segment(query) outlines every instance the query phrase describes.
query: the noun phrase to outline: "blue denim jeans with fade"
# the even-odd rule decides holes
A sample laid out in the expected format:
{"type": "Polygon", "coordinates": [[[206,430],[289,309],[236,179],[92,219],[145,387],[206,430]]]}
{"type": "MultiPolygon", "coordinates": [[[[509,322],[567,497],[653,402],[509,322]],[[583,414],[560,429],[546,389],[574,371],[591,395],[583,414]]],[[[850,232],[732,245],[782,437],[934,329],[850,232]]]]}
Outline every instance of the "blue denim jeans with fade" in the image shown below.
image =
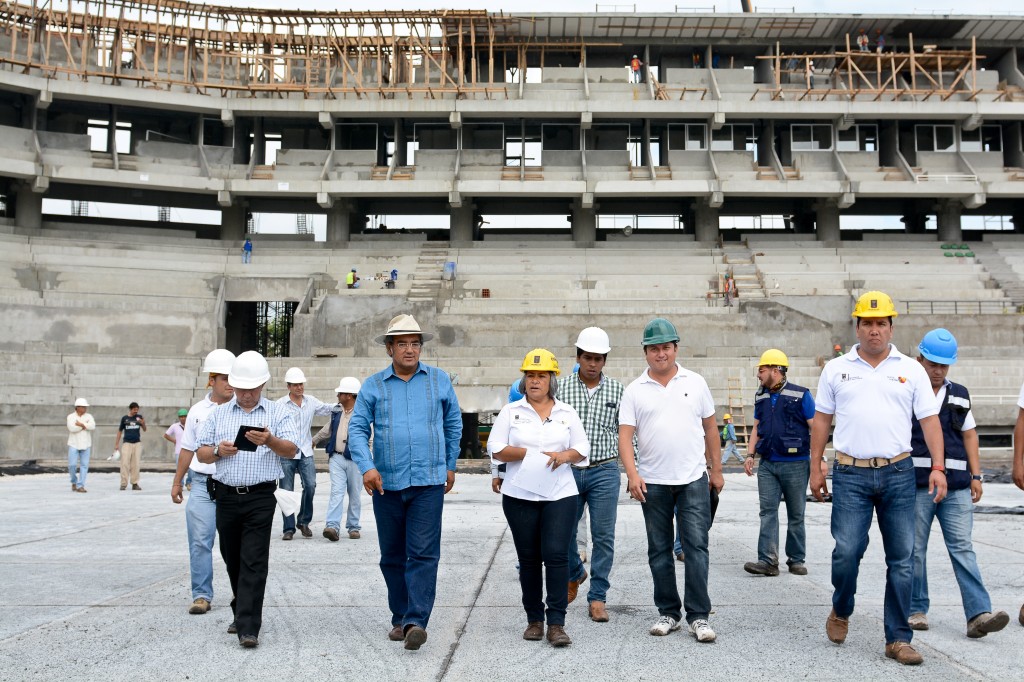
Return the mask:
{"type": "Polygon", "coordinates": [[[609,584],[609,575],[613,564],[615,527],[617,519],[617,510],[621,481],[617,460],[613,460],[583,469],[573,468],[578,494],[575,521],[569,546],[569,576],[571,580],[579,580],[585,575],[577,544],[577,525],[584,512],[585,505],[589,505],[590,532],[593,544],[591,556],[591,582],[587,597],[588,601],[606,601],[609,584]]]}
{"type": "Polygon", "coordinates": [[[685,485],[647,484],[646,501],[642,504],[648,543],[648,560],[654,584],[654,602],[660,614],[681,620],[684,607],[687,622],[708,618],[711,608],[708,586],[709,559],[708,538],[711,521],[711,501],[707,473],[702,478],[685,485]],[[681,602],[677,586],[673,551],[673,515],[682,533],[682,548],[686,556],[684,576],[684,598],[681,602]]]}
{"type": "Polygon", "coordinates": [[[69,472],[72,485],[81,488],[85,487],[89,464],[90,460],[91,448],[77,449],[69,446],[68,450],[69,472]]]}
{"type": "Polygon", "coordinates": [[[210,499],[207,485],[208,475],[193,471],[193,486],[186,503],[186,525],[189,550],[192,599],[203,598],[213,603],[213,549],[216,532],[216,502],[210,499]]]}
{"type": "Polygon", "coordinates": [[[301,505],[296,519],[295,515],[284,516],[283,531],[294,531],[296,527],[296,521],[299,526],[306,526],[311,522],[313,514],[313,501],[316,485],[316,472],[314,458],[303,456],[297,459],[282,459],[280,462],[283,474],[279,482],[280,489],[293,491],[295,483],[294,475],[298,472],[302,489],[301,505]]]}
{"type": "Polygon", "coordinates": [[[334,454],[329,459],[329,469],[331,488],[325,526],[339,531],[346,493],[348,497],[346,527],[348,531],[357,531],[361,530],[360,520],[361,510],[362,476],[357,465],[351,459],[346,459],[340,454],[334,454]]]}
{"type": "Polygon", "coordinates": [[[757,478],[760,512],[760,532],[758,542],[758,561],[777,566],[779,562],[779,506],[781,501],[785,500],[787,515],[786,549],[787,565],[804,564],[806,556],[806,534],[804,520],[810,466],[809,461],[775,462],[762,459],[758,467],[757,478]]]}
{"type": "Polygon", "coordinates": [[[868,536],[873,513],[877,515],[887,566],[884,606],[884,627],[886,644],[896,641],[911,642],[913,633],[908,624],[913,578],[913,558],[915,523],[916,483],[913,460],[907,459],[879,468],[835,464],[833,468],[833,502],[831,520],[831,532],[836,544],[832,554],[833,607],[837,616],[847,618],[853,613],[860,563],[868,544],[868,536]]]}
{"type": "Polygon", "coordinates": [[[973,519],[973,505],[970,488],[952,491],[937,505],[926,488],[918,488],[916,499],[916,533],[913,557],[914,563],[913,589],[910,607],[910,613],[928,613],[929,601],[926,562],[929,536],[934,518],[938,518],[946,548],[952,564],[955,578],[960,590],[965,617],[969,621],[976,616],[992,610],[990,597],[983,583],[972,543],[973,519]]]}

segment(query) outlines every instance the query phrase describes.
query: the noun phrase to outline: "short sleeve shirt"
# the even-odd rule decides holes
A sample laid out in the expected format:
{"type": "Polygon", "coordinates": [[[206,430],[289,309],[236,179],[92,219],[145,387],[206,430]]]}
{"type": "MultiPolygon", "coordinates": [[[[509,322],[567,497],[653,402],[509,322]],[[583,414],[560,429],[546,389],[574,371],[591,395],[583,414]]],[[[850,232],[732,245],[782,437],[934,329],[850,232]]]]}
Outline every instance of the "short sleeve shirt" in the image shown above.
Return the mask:
{"type": "Polygon", "coordinates": [[[138,420],[142,415],[138,414],[134,416],[126,415],[122,417],[119,425],[118,430],[123,433],[123,443],[137,443],[141,442],[141,424],[138,420]]]}
{"type": "Polygon", "coordinates": [[[877,367],[873,367],[859,356],[857,343],[849,353],[829,361],[820,375],[816,398],[816,411],[835,416],[836,424],[833,441],[836,450],[856,458],[892,457],[911,450],[911,417],[916,416],[919,420],[938,414],[940,406],[924,369],[918,361],[901,353],[891,344],[889,354],[877,367]]]}
{"type": "Polygon", "coordinates": [[[682,485],[698,480],[705,474],[707,466],[704,425],[702,420],[715,414],[714,402],[709,387],[702,376],[677,364],[677,371],[666,387],[653,379],[647,370],[624,390],[619,414],[619,424],[635,427],[639,453],[637,457],[638,472],[647,484],[682,485]]]}
{"type": "Polygon", "coordinates": [[[184,429],[180,423],[181,422],[175,422],[165,431],[165,435],[169,436],[175,440],[175,456],[177,457],[180,453],[182,446],[182,438],[184,433],[184,429]]]}

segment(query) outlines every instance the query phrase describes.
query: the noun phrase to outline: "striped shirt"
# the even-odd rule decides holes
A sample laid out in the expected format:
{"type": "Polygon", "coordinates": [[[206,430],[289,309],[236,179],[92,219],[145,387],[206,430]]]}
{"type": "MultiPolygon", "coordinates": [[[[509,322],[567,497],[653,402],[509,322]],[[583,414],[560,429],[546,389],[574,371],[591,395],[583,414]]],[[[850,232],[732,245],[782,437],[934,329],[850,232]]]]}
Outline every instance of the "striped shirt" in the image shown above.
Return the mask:
{"type": "Polygon", "coordinates": [[[294,458],[313,457],[313,446],[311,432],[312,422],[314,415],[323,416],[330,416],[334,404],[326,404],[312,396],[303,396],[302,405],[296,405],[287,394],[280,398],[276,402],[288,408],[293,415],[297,426],[299,441],[295,441],[299,448],[294,458]]]}
{"type": "MultiPolygon", "coordinates": [[[[223,441],[233,442],[241,425],[267,427],[272,435],[280,439],[296,443],[300,440],[293,413],[284,406],[261,397],[256,407],[248,413],[237,404],[237,397],[233,397],[229,402],[216,407],[199,429],[198,446],[212,446],[223,441]]],[[[257,447],[255,452],[240,451],[234,456],[217,459],[214,479],[226,485],[235,486],[248,486],[280,479],[282,475],[280,459],[267,445],[257,447]]]]}
{"type": "MultiPolygon", "coordinates": [[[[624,388],[619,381],[609,378],[602,373],[599,385],[592,395],[577,373],[576,372],[558,383],[557,399],[576,409],[591,446],[589,462],[590,467],[618,458],[618,436],[619,408],[624,388]]],[[[581,469],[587,466],[586,462],[581,462],[581,469]]]]}

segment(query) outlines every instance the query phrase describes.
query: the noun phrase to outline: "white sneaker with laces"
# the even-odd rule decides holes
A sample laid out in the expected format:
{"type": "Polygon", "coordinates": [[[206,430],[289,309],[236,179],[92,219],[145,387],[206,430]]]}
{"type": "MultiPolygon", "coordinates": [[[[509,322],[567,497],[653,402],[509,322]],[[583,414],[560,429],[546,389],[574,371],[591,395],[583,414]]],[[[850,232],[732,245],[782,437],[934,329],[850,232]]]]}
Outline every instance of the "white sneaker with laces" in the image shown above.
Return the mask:
{"type": "Polygon", "coordinates": [[[650,634],[656,636],[664,636],[681,628],[681,623],[669,616],[661,616],[650,628],[650,634]]]}
{"type": "Polygon", "coordinates": [[[707,620],[702,619],[698,619],[689,624],[689,632],[694,635],[699,642],[714,642],[716,638],[716,634],[710,626],[707,620]]]}

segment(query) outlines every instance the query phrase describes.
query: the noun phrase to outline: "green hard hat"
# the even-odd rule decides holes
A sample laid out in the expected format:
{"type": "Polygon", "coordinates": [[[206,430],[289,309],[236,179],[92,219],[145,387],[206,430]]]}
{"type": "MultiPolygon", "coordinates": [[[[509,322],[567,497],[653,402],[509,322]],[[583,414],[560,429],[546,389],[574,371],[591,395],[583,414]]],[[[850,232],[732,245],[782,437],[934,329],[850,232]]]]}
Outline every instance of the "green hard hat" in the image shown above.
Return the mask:
{"type": "Polygon", "coordinates": [[[644,330],[642,345],[646,346],[680,341],[680,337],[674,325],[664,318],[653,318],[646,326],[644,330]]]}
{"type": "Polygon", "coordinates": [[[178,416],[180,417],[189,415],[188,414],[188,410],[183,408],[178,410],[178,416]]]}

